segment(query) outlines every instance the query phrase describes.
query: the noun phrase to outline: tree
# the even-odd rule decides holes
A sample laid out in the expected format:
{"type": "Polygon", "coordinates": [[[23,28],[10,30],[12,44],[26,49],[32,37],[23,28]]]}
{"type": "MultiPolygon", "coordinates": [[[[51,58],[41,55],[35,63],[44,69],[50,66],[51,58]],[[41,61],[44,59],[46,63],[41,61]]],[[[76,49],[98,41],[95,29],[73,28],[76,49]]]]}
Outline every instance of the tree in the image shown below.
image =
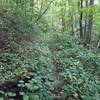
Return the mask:
{"type": "Polygon", "coordinates": [[[94,0],[90,0],[89,6],[90,5],[91,6],[88,18],[88,27],[86,39],[86,43],[89,44],[90,44],[91,40],[92,29],[93,23],[93,10],[92,5],[94,4],[94,0]]]}
{"type": "Polygon", "coordinates": [[[83,10],[82,12],[83,6],[83,0],[81,0],[78,2],[78,6],[82,9],[80,9],[80,16],[79,20],[80,32],[80,37],[83,42],[83,10]]]}

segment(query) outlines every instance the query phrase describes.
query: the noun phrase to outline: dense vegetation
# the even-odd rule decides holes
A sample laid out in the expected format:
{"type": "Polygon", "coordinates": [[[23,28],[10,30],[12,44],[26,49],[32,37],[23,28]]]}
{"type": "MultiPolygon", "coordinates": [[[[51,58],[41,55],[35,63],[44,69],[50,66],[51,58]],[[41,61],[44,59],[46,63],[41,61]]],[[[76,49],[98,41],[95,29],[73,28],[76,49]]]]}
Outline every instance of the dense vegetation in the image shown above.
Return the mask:
{"type": "Polygon", "coordinates": [[[99,100],[100,98],[100,40],[100,12],[99,14],[100,6],[100,0],[1,0],[0,3],[0,100],[99,100]]]}

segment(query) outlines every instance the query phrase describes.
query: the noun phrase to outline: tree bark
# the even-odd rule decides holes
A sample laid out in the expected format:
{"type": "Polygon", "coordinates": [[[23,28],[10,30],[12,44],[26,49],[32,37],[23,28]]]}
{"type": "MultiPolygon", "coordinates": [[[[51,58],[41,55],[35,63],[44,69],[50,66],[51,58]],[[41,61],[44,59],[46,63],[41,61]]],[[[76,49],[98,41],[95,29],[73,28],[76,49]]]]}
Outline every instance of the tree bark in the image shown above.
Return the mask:
{"type": "MultiPolygon", "coordinates": [[[[64,14],[63,16],[62,14],[62,33],[65,32],[66,28],[66,22],[65,18],[66,14],[64,13],[65,11],[65,9],[63,8],[61,9],[64,14]]],[[[66,3],[65,3],[62,5],[66,7],[66,3]]],[[[63,0],[61,1],[64,2],[63,0]]]]}
{"type": "MultiPolygon", "coordinates": [[[[88,22],[87,18],[88,20],[87,14],[86,12],[85,18],[85,22],[84,33],[84,42],[86,42],[87,29],[87,20],[88,22]]],[[[85,5],[85,7],[88,7],[88,0],[86,0],[85,5]]]]}
{"type": "MultiPolygon", "coordinates": [[[[86,40],[87,44],[90,44],[91,40],[91,36],[93,23],[93,14],[91,10],[90,11],[90,12],[88,20],[88,24],[87,37],[86,39],[87,41],[86,40]]],[[[91,7],[94,3],[94,0],[90,0],[90,5],[91,7]]]]}
{"type": "MultiPolygon", "coordinates": [[[[83,41],[83,25],[82,27],[83,21],[83,13],[84,12],[80,11],[80,17],[79,21],[80,33],[80,37],[83,41]]],[[[83,0],[81,0],[78,4],[82,11],[83,5],[83,0]]]]}

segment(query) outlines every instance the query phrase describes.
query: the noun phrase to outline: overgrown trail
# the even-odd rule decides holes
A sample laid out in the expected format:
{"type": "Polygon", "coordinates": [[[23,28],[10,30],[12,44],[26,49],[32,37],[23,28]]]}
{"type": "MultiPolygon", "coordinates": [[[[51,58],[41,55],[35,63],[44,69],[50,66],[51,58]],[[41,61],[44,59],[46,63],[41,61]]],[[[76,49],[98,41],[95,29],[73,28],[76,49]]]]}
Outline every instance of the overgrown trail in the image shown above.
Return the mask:
{"type": "Polygon", "coordinates": [[[100,77],[99,79],[100,73],[100,21],[100,0],[0,0],[0,59],[0,100],[100,100],[100,77]]]}
{"type": "Polygon", "coordinates": [[[55,95],[55,100],[62,100],[61,96],[62,86],[61,81],[61,77],[59,69],[55,68],[55,69],[54,73],[56,74],[54,74],[56,78],[57,83],[56,83],[54,91],[55,95]]]}
{"type": "MultiPolygon", "coordinates": [[[[62,85],[61,81],[62,75],[61,77],[62,70],[59,68],[58,63],[56,59],[52,59],[54,60],[52,62],[54,66],[54,70],[51,72],[55,74],[53,74],[56,80],[55,79],[56,83],[54,88],[55,100],[62,100],[61,95],[62,89],[62,85]]],[[[53,53],[54,45],[53,46],[51,42],[49,45],[48,43],[48,47],[51,52],[52,53],[53,53]]],[[[64,99],[63,98],[63,100],[64,100],[64,99]]]]}

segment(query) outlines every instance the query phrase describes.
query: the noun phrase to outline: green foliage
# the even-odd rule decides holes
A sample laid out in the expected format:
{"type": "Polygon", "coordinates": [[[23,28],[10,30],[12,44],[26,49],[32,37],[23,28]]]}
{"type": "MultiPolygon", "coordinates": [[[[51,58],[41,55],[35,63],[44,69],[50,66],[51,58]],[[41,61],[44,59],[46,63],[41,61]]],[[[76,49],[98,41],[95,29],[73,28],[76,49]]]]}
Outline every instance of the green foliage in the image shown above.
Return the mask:
{"type": "MultiPolygon", "coordinates": [[[[51,0],[42,0],[44,1],[39,0],[10,0],[10,3],[1,6],[2,8],[0,11],[0,32],[5,35],[0,37],[0,51],[0,96],[3,95],[10,97],[15,97],[18,93],[12,93],[7,87],[7,92],[2,90],[2,83],[9,81],[17,81],[14,79],[20,78],[18,83],[18,87],[22,89],[19,93],[19,95],[23,97],[23,100],[53,100],[60,96],[62,100],[99,100],[100,96],[100,77],[99,79],[100,74],[99,69],[100,71],[100,56],[96,49],[95,50],[91,43],[88,48],[84,47],[77,34],[73,35],[74,36],[69,35],[51,32],[51,28],[55,28],[55,23],[46,20],[47,16],[42,16],[37,22],[37,20],[41,15],[46,6],[51,0]],[[10,34],[8,34],[11,33],[11,37],[10,34]]],[[[59,21],[60,24],[62,16],[67,22],[68,20],[67,27],[67,31],[64,33],[68,33],[72,31],[72,23],[70,18],[73,17],[76,21],[79,16],[80,11],[83,12],[83,15],[89,15],[91,12],[99,16],[99,13],[95,13],[94,11],[98,12],[99,7],[92,6],[81,9],[76,5],[77,0],[71,0],[71,2],[67,1],[68,5],[69,6],[65,6],[67,0],[55,0],[53,4],[54,8],[58,8],[53,12],[60,13],[55,15],[59,21]],[[75,9],[75,15],[73,12],[75,9]]],[[[95,30],[98,29],[97,24],[100,19],[95,17],[94,20],[95,21],[94,25],[94,32],[96,35],[93,39],[96,39],[99,32],[95,33],[95,30]]],[[[95,45],[98,43],[99,39],[97,40],[93,40],[95,45]]],[[[78,25],[75,26],[76,30],[78,25]]],[[[83,17],[84,21],[86,19],[83,17]]],[[[61,25],[58,26],[61,28],[61,25]]],[[[1,96],[0,100],[2,100],[1,96]]]]}
{"type": "Polygon", "coordinates": [[[27,33],[27,37],[30,36],[31,40],[33,36],[35,37],[38,33],[39,35],[39,32],[43,31],[47,31],[48,24],[47,24],[46,20],[42,19],[40,19],[42,20],[38,22],[40,23],[36,22],[37,19],[40,15],[40,9],[36,8],[38,4],[36,2],[33,7],[32,4],[31,6],[32,1],[26,1],[28,0],[23,1],[23,0],[22,1],[10,0],[9,3],[5,3],[7,2],[3,3],[6,5],[1,4],[3,5],[1,5],[2,9],[0,11],[0,28],[2,29],[6,29],[8,33],[9,32],[12,32],[10,33],[14,32],[15,36],[18,40],[16,41],[23,40],[24,36],[23,37],[24,33],[26,35],[27,33]]]}
{"type": "Polygon", "coordinates": [[[43,42],[40,46],[40,43],[35,45],[37,45],[36,48],[39,54],[39,55],[34,58],[34,64],[31,64],[35,66],[35,72],[31,75],[33,76],[32,78],[28,83],[20,82],[19,86],[21,86],[25,88],[24,93],[20,93],[24,96],[29,96],[27,97],[31,99],[29,100],[35,100],[33,99],[39,100],[43,99],[44,100],[49,99],[47,100],[52,100],[57,96],[54,94],[56,85],[58,80],[55,75],[55,69],[59,69],[62,71],[58,74],[60,74],[60,78],[59,82],[60,82],[62,87],[62,91],[60,93],[62,99],[67,98],[68,100],[73,99],[81,100],[80,99],[86,100],[91,99],[89,100],[94,100],[98,98],[99,98],[99,90],[100,92],[99,85],[99,77],[96,75],[98,75],[97,68],[99,68],[99,59],[93,51],[88,51],[87,49],[83,48],[83,45],[79,45],[80,41],[77,41],[77,38],[74,38],[70,36],[63,37],[63,36],[56,35],[52,36],[54,37],[52,41],[49,45],[53,46],[48,48],[46,44],[44,43],[43,42]]]}
{"type": "MultiPolygon", "coordinates": [[[[42,41],[37,41],[39,42],[32,44],[34,43],[29,42],[18,49],[20,50],[16,54],[12,53],[4,53],[0,54],[1,67],[0,72],[1,70],[1,75],[3,80],[12,79],[10,78],[19,76],[24,77],[24,76],[29,78],[29,82],[20,81],[18,85],[18,86],[24,88],[23,92],[20,92],[20,95],[22,95],[24,100],[47,100],[52,100],[56,97],[55,93],[55,89],[58,82],[62,83],[61,84],[62,89],[60,93],[60,95],[62,99],[67,98],[68,100],[77,98],[76,99],[78,100],[83,99],[83,100],[87,100],[89,99],[94,100],[98,98],[100,89],[99,88],[99,76],[98,78],[100,62],[99,61],[99,57],[92,49],[88,50],[87,48],[83,48],[83,46],[80,41],[76,37],[68,36],[63,36],[55,34],[54,36],[53,34],[52,40],[48,40],[48,44],[42,41]],[[57,69],[61,71],[56,73],[58,73],[59,81],[55,74],[57,69]],[[9,72],[7,68],[12,68],[10,69],[14,71],[13,72],[9,72]],[[32,78],[30,80],[30,76],[31,74],[32,78]]],[[[8,93],[8,95],[14,95],[16,94],[8,93]]]]}

